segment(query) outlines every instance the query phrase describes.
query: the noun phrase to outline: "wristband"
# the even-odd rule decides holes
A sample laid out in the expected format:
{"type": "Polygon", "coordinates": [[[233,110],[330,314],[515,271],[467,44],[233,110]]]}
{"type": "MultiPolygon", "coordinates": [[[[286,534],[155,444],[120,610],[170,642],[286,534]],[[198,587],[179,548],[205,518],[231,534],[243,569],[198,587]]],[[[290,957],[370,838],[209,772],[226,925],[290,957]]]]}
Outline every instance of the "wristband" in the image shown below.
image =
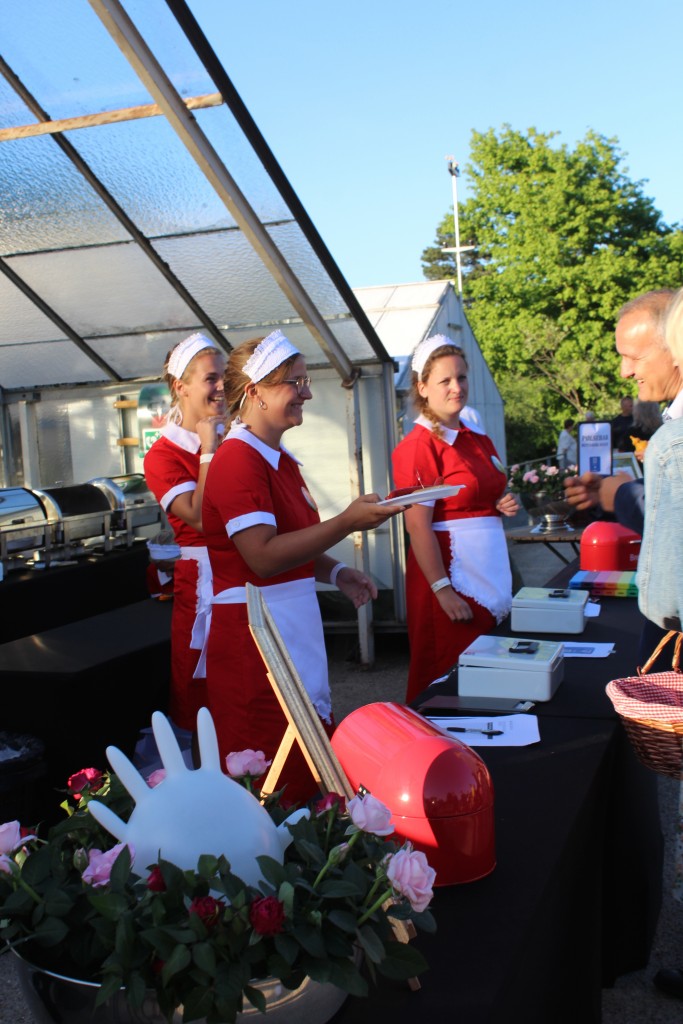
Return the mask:
{"type": "Polygon", "coordinates": [[[452,585],[451,580],[447,577],[443,577],[434,582],[430,585],[431,589],[434,594],[438,593],[441,590],[452,585]]]}
{"type": "Polygon", "coordinates": [[[346,564],[341,562],[337,562],[333,567],[330,573],[330,584],[337,587],[337,578],[339,573],[342,569],[347,568],[346,564]]]}
{"type": "Polygon", "coordinates": [[[200,455],[200,464],[205,464],[210,463],[214,456],[214,452],[200,455]]]}

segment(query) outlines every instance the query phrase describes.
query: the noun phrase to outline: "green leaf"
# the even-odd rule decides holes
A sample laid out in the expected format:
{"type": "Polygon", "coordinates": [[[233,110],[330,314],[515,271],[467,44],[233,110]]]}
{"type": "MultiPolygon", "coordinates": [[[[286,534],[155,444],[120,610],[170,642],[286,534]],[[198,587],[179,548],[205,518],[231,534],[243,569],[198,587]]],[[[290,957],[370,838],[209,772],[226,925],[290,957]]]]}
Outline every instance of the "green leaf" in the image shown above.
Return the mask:
{"type": "Polygon", "coordinates": [[[360,889],[354,882],[341,879],[324,879],[318,888],[319,893],[329,898],[334,898],[362,896],[366,888],[360,889]]]}
{"type": "Polygon", "coordinates": [[[183,1021],[187,1021],[200,1020],[204,1018],[209,1018],[213,1008],[214,1000],[214,994],[211,989],[203,987],[197,987],[190,990],[184,995],[183,1010],[183,1021]]]}
{"type": "Polygon", "coordinates": [[[274,859],[265,855],[260,855],[256,859],[264,879],[272,885],[277,890],[286,879],[283,865],[274,859]]]}
{"type": "Polygon", "coordinates": [[[45,909],[47,914],[58,917],[64,917],[73,909],[73,900],[70,894],[62,890],[58,890],[50,895],[49,899],[45,899],[45,909]]]}
{"type": "Polygon", "coordinates": [[[285,916],[291,919],[294,915],[294,902],[295,890],[293,885],[288,881],[283,881],[279,887],[278,892],[278,899],[283,903],[285,916]]]}
{"type": "Polygon", "coordinates": [[[326,951],[321,931],[317,928],[302,924],[297,927],[294,933],[296,938],[300,944],[311,956],[318,957],[324,957],[326,951]]]}
{"type": "Polygon", "coordinates": [[[404,980],[413,977],[427,969],[428,965],[421,953],[410,943],[405,944],[397,942],[386,942],[386,958],[376,966],[378,971],[385,976],[397,980],[404,980]]]}
{"type": "Polygon", "coordinates": [[[359,929],[357,933],[358,942],[370,960],[375,963],[380,963],[386,955],[385,946],[372,927],[366,924],[359,929]]]}
{"type": "Polygon", "coordinates": [[[219,868],[219,859],[212,855],[203,854],[199,857],[198,862],[197,873],[205,879],[208,880],[213,879],[219,868]]]}
{"type": "Polygon", "coordinates": [[[278,954],[290,965],[294,963],[299,951],[299,944],[292,936],[286,933],[281,933],[274,936],[274,944],[278,954]]]}
{"type": "Polygon", "coordinates": [[[266,1000],[263,993],[259,990],[251,986],[246,986],[244,990],[244,994],[251,1004],[262,1013],[266,1013],[266,1000]]]}
{"type": "Polygon", "coordinates": [[[35,936],[37,941],[41,944],[47,946],[55,946],[65,941],[69,933],[68,925],[61,918],[45,917],[35,928],[35,936]]]}
{"type": "Polygon", "coordinates": [[[194,945],[192,952],[192,959],[197,966],[211,976],[215,975],[216,969],[216,957],[214,949],[210,942],[199,942],[194,945]]]}
{"type": "Polygon", "coordinates": [[[329,922],[347,933],[354,934],[356,930],[356,916],[351,912],[339,909],[333,909],[328,913],[327,918],[329,922]]]}
{"type": "Polygon", "coordinates": [[[87,898],[90,904],[104,917],[112,921],[117,921],[120,917],[128,908],[128,901],[125,896],[112,892],[107,892],[96,889],[92,887],[88,887],[87,891],[87,898]]]}
{"type": "Polygon", "coordinates": [[[162,970],[162,980],[164,984],[168,983],[173,976],[188,966],[191,962],[191,954],[187,947],[183,945],[176,945],[173,950],[170,956],[166,961],[162,970]]]}

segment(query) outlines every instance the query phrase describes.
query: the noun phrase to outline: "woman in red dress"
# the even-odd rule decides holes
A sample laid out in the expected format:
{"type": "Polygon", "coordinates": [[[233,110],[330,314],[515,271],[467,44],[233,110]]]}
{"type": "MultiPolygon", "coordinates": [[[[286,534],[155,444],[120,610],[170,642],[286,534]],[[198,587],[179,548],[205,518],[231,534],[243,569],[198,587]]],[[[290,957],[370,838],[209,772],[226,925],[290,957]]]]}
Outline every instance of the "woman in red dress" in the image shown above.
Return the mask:
{"type": "Polygon", "coordinates": [[[169,716],[179,728],[195,732],[197,711],[206,704],[205,678],[194,678],[204,636],[204,618],[210,607],[212,592],[210,568],[202,526],[201,512],[204,487],[210,462],[219,444],[225,420],[224,379],[226,357],[212,340],[201,334],[193,334],[169,352],[165,368],[165,378],[171,392],[171,408],[160,436],[144,457],[144,470],[147,484],[168,516],[181,555],[174,563],[173,605],[171,635],[171,678],[169,716]]]}
{"type": "Polygon", "coordinates": [[[513,495],[505,494],[506,472],[488,436],[469,430],[459,417],[468,400],[468,368],[463,351],[448,338],[439,334],[422,342],[414,352],[412,394],[418,414],[413,430],[399,443],[392,456],[394,482],[398,488],[428,487],[437,482],[447,485],[465,485],[459,493],[444,500],[412,506],[405,511],[405,522],[410,538],[406,577],[408,630],[411,653],[406,701],[411,701],[423,689],[449,671],[462,651],[478,636],[486,633],[510,611],[512,583],[507,548],[500,515],[512,516],[519,510],[513,495]]]}
{"type": "MultiPolygon", "coordinates": [[[[231,426],[212,463],[204,493],[203,523],[214,579],[214,599],[206,659],[208,705],[216,725],[221,756],[247,748],[263,750],[268,760],[276,753],[287,724],[267,677],[263,662],[248,628],[245,583],[259,586],[308,693],[322,720],[331,724],[331,705],[322,624],[315,588],[315,580],[334,583],[358,608],[378,595],[369,577],[336,561],[325,551],[353,531],[374,528],[400,510],[400,506],[378,507],[376,494],[359,497],[338,515],[321,523],[315,502],[301,474],[298,460],[280,444],[284,432],[302,423],[304,404],[313,397],[304,358],[279,330],[264,338],[246,342],[231,353],[226,374],[226,392],[231,426]]],[[[312,796],[316,786],[297,748],[290,755],[280,780],[287,783],[287,799],[297,801],[312,796]]]]}

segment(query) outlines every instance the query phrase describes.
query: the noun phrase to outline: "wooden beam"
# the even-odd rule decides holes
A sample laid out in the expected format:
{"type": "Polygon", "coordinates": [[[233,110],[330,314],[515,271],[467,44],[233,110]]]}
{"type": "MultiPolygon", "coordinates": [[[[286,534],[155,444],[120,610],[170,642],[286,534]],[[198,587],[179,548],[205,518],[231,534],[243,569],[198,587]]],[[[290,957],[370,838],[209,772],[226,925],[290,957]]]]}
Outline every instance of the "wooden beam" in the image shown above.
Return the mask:
{"type": "MultiPolygon", "coordinates": [[[[67,131],[158,116],[164,116],[164,112],[158,104],[148,104],[68,118],[53,120],[8,128],[0,129],[0,141],[4,141],[50,134],[55,134],[67,131]]],[[[212,93],[183,100],[188,110],[200,109],[222,105],[223,99],[220,93],[212,93]]]]}

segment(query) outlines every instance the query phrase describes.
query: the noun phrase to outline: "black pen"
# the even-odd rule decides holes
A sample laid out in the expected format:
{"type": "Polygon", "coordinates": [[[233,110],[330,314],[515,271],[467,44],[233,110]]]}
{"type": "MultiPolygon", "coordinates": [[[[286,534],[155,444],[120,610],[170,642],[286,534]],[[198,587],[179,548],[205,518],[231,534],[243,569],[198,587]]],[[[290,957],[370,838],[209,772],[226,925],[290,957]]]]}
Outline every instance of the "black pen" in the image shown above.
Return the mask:
{"type": "Polygon", "coordinates": [[[462,727],[447,727],[447,731],[462,733],[477,733],[488,736],[504,735],[504,730],[485,729],[462,727]]]}

